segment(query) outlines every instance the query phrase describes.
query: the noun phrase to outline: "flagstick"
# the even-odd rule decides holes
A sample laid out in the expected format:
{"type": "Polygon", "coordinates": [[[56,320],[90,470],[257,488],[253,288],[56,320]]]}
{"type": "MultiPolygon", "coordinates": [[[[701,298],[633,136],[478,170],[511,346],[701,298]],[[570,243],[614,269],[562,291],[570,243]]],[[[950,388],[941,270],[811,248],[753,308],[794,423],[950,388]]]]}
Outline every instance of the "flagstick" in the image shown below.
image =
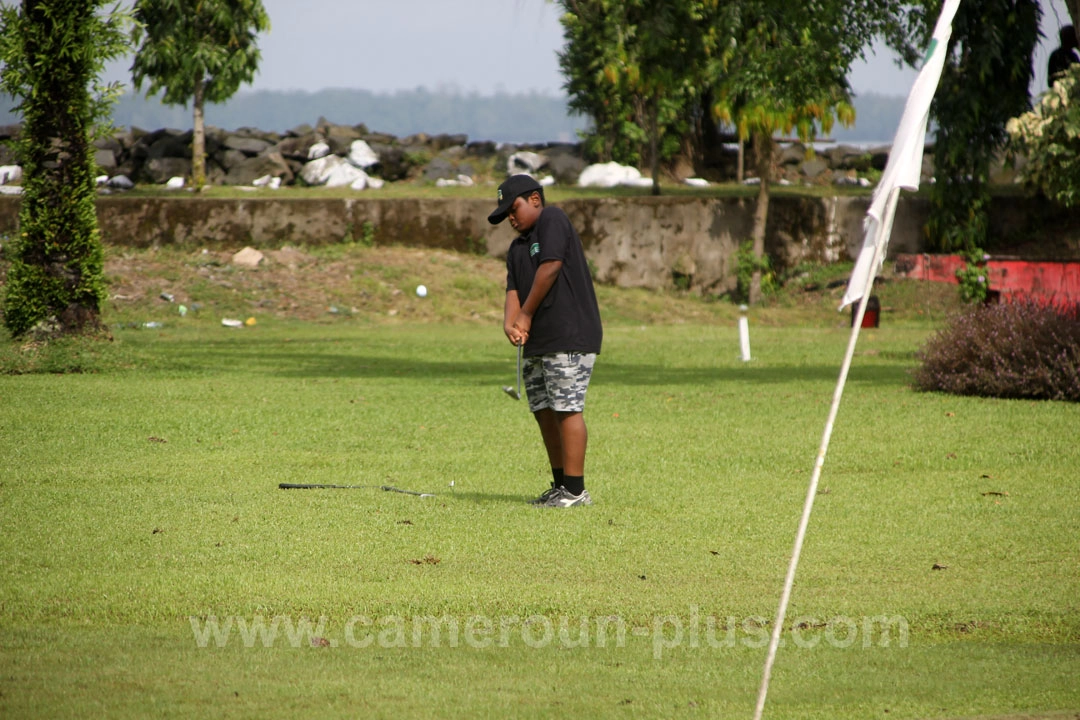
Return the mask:
{"type": "Polygon", "coordinates": [[[773,628],[753,720],[761,720],[768,691],[773,666],[801,552],[816,495],[822,469],[848,374],[874,280],[886,243],[882,240],[890,235],[900,192],[900,187],[892,188],[887,200],[886,210],[875,240],[875,250],[864,285],[865,290],[859,302],[849,341],[813,471],[794,545],[793,551],[773,628]]]}

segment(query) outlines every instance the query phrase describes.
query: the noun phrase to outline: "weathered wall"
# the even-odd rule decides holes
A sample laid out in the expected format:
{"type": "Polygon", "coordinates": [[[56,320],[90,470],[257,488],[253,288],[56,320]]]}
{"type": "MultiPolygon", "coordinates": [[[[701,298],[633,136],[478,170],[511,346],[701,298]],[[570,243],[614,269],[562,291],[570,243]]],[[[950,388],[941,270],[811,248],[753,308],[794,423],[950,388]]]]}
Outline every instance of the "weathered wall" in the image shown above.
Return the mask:
{"type": "MultiPolygon", "coordinates": [[[[425,199],[299,199],[258,197],[249,199],[149,198],[111,196],[98,199],[99,223],[107,245],[145,247],[169,245],[229,249],[326,244],[362,238],[367,223],[374,231],[375,243],[433,247],[502,256],[514,236],[507,222],[493,227],[485,221],[492,203],[485,200],[425,199]]],[[[754,199],[663,197],[580,199],[560,203],[578,229],[599,280],[621,286],[661,288],[681,283],[708,292],[722,292],[735,286],[735,249],[751,234],[754,199]]],[[[869,197],[780,197],[771,200],[766,248],[778,268],[790,267],[803,261],[832,262],[856,256],[863,240],[862,225],[869,197]]],[[[1023,199],[1011,199],[996,206],[991,224],[1003,244],[995,252],[1021,251],[1027,255],[1080,260],[1080,213],[1048,213],[1045,207],[1023,199]]],[[[898,208],[889,254],[922,252],[922,232],[928,208],[926,200],[904,197],[898,208]]],[[[0,196],[0,233],[10,234],[16,231],[19,198],[0,196]]]]}

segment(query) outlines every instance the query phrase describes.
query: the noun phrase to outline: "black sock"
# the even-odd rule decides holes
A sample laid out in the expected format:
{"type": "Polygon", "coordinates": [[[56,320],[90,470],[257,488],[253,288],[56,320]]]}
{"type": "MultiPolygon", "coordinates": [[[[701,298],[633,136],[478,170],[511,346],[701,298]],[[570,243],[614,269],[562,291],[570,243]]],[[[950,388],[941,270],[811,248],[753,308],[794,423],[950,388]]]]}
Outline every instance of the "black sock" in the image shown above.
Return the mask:
{"type": "Polygon", "coordinates": [[[557,487],[562,485],[564,480],[564,472],[563,468],[552,468],[551,470],[553,478],[552,487],[557,487]]]}
{"type": "Polygon", "coordinates": [[[562,485],[568,492],[574,495],[581,495],[584,491],[584,476],[574,476],[564,475],[562,485]]]}

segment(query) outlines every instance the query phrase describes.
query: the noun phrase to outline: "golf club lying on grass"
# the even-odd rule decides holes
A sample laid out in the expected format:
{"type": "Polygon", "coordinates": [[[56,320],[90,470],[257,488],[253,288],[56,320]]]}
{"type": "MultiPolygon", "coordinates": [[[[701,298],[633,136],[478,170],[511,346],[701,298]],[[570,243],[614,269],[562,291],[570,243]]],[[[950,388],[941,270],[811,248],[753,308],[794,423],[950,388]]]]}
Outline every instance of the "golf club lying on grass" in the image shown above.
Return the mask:
{"type": "Polygon", "coordinates": [[[279,489],[378,489],[389,492],[394,492],[423,497],[434,497],[433,493],[425,493],[402,489],[388,485],[346,485],[324,484],[307,484],[279,483],[279,489]]]}
{"type": "Polygon", "coordinates": [[[516,400],[520,400],[521,396],[522,370],[522,351],[523,347],[520,341],[517,346],[517,388],[509,386],[504,386],[503,391],[508,395],[516,400]]]}

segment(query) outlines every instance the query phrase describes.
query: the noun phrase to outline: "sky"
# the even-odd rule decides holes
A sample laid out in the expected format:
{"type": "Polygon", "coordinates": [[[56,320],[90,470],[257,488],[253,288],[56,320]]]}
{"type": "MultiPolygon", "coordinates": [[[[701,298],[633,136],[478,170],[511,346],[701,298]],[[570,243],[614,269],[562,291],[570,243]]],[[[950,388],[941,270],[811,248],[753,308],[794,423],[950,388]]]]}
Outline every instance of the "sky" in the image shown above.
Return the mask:
{"type": "MultiPolygon", "coordinates": [[[[534,91],[554,95],[562,94],[562,79],[556,54],[563,44],[558,5],[544,0],[262,0],[271,20],[271,31],[258,40],[262,58],[256,79],[244,90],[317,90],[325,88],[356,88],[382,93],[421,88],[487,95],[534,91]]],[[[849,79],[855,92],[906,96],[914,79],[916,71],[897,69],[892,52],[880,47],[854,66],[849,79]]],[[[1057,42],[1058,19],[1069,22],[1063,0],[1052,0],[1044,18],[1044,33],[1048,36],[1037,54],[1035,89],[1044,89],[1046,59],[1057,42]]],[[[108,78],[129,82],[130,59],[110,66],[108,78]]]]}

